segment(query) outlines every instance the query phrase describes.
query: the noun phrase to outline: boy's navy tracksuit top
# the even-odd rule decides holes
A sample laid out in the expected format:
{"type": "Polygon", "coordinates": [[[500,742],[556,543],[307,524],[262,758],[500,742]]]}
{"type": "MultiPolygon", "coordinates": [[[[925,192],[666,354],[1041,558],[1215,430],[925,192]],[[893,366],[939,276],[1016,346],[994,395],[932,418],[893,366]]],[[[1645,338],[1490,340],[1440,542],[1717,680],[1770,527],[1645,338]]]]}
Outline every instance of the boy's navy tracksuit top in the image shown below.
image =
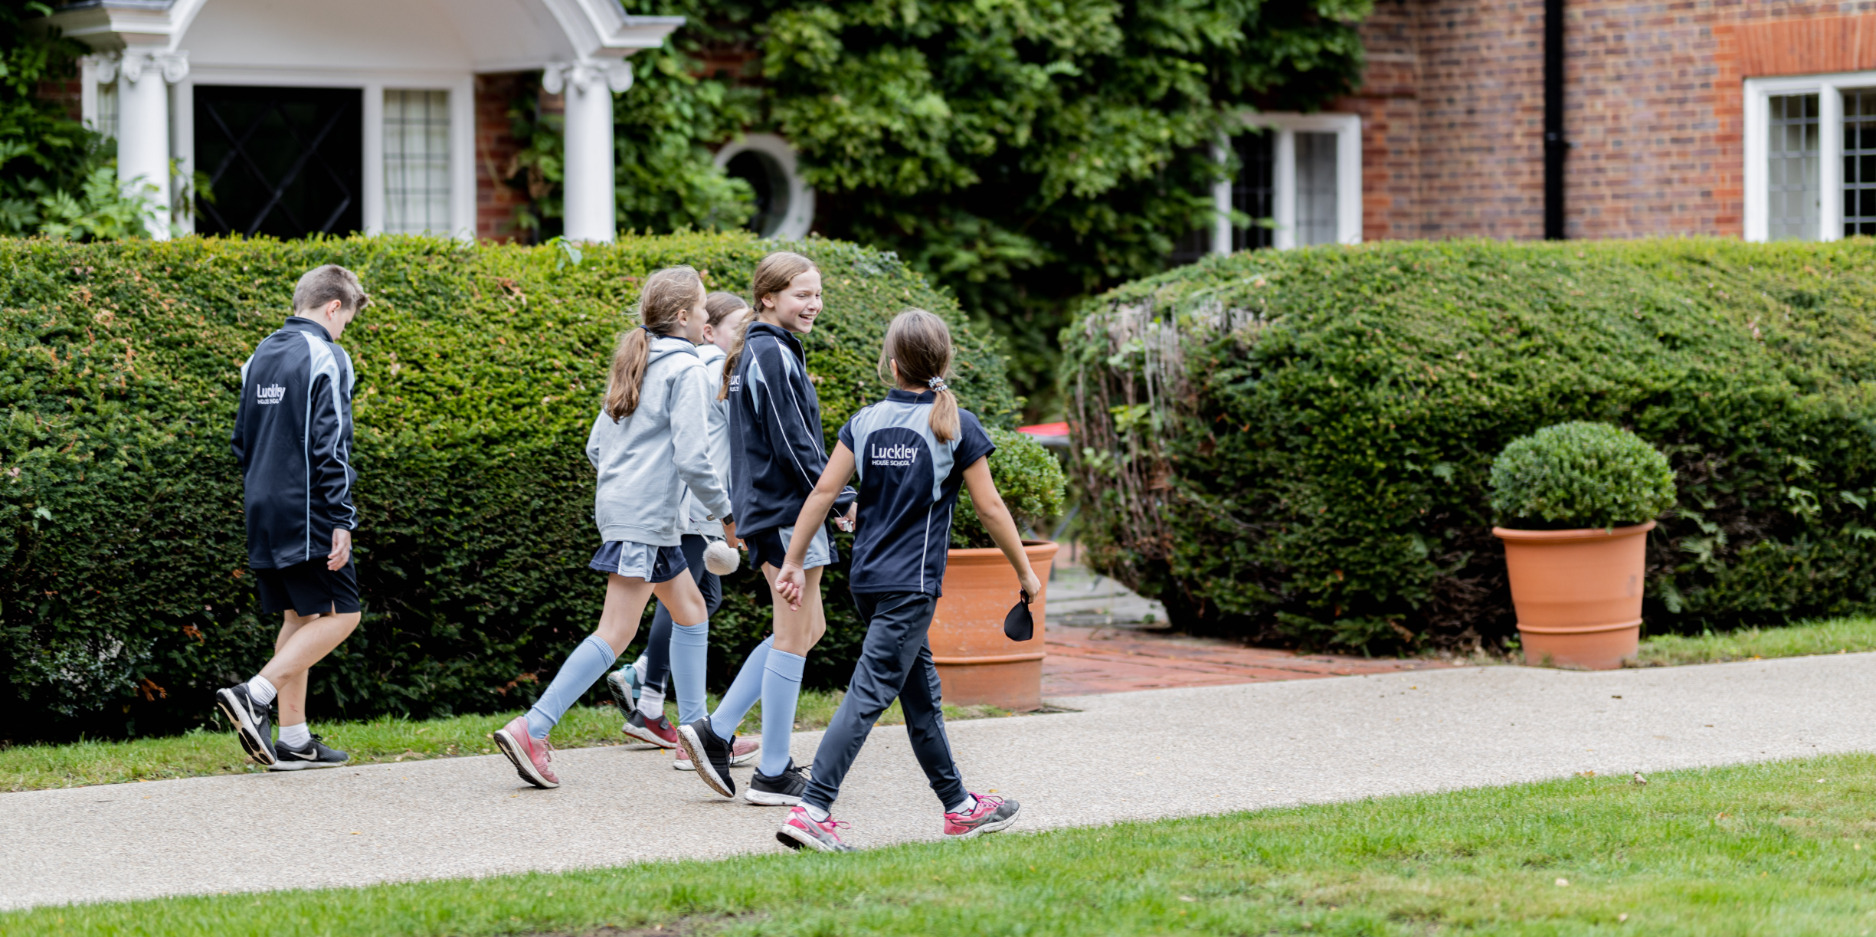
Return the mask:
{"type": "MultiPolygon", "coordinates": [[[[818,398],[805,370],[805,354],[799,338],[779,327],[757,320],[747,326],[743,350],[734,374],[729,376],[729,426],[732,443],[731,492],[739,536],[792,525],[827,464],[818,398]]],[[[834,514],[844,513],[857,494],[848,487],[835,499],[834,514]]]]}
{"type": "Polygon", "coordinates": [[[261,342],[242,368],[242,392],[230,444],[243,472],[250,567],[258,569],[283,568],[327,557],[334,528],[357,529],[352,490],[356,475],[350,463],[352,446],[352,397],[356,376],[347,353],[313,320],[295,316],[261,342]]]}

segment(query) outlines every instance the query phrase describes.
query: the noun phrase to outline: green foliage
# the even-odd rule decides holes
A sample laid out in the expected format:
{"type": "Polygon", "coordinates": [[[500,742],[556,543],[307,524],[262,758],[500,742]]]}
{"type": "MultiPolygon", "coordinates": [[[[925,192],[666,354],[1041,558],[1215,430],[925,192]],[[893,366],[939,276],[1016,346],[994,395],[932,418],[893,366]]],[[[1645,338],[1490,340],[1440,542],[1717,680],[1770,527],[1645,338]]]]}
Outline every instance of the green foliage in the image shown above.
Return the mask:
{"type": "MultiPolygon", "coordinates": [[[[1047,537],[1047,523],[1063,514],[1067,479],[1059,462],[1047,449],[1025,434],[993,427],[987,429],[997,450],[988,458],[991,475],[999,494],[1015,520],[1019,530],[1034,534],[1038,539],[1047,537]]],[[[953,548],[991,548],[996,546],[977,516],[968,490],[960,490],[958,505],[954,517],[951,541],[953,548]]]]}
{"type": "Polygon", "coordinates": [[[1492,510],[1507,526],[1524,529],[1562,529],[1607,527],[1651,521],[1675,503],[1674,475],[1665,457],[1631,432],[1602,423],[1572,422],[1546,427],[1509,443],[1491,466],[1492,510]]]}
{"type": "MultiPolygon", "coordinates": [[[[668,232],[690,229],[735,230],[746,224],[754,212],[754,194],[746,181],[728,176],[715,166],[709,145],[723,142],[755,120],[754,91],[726,81],[696,77],[692,58],[671,49],[654,49],[633,56],[635,83],[628,93],[614,96],[615,206],[620,229],[668,232]]],[[[537,195],[518,220],[522,229],[544,236],[561,230],[562,206],[558,188],[564,181],[563,116],[540,113],[538,82],[525,82],[510,112],[512,133],[526,144],[517,157],[518,183],[537,195]]]]}
{"type": "MultiPolygon", "coordinates": [[[[305,269],[330,261],[356,270],[375,301],[343,337],[360,373],[355,400],[359,570],[367,613],[362,628],[315,672],[315,707],[323,716],[440,715],[520,708],[597,617],[604,587],[585,565],[597,543],[591,523],[593,477],[581,450],[604,384],[608,358],[643,277],[659,267],[689,262],[716,288],[746,290],[748,273],[769,247],[746,236],[693,234],[584,247],[581,264],[560,266],[559,251],[415,238],[80,243],[0,240],[0,699],[13,718],[0,737],[162,732],[202,721],[210,688],[248,676],[265,658],[279,624],[258,612],[245,554],[241,482],[228,446],[242,359],[283,319],[294,282],[305,269]]],[[[874,370],[886,323],[907,305],[946,316],[959,346],[953,388],[989,424],[1007,428],[1015,408],[995,340],[966,323],[955,302],[886,253],[814,239],[798,246],[823,267],[827,308],[805,345],[830,435],[859,407],[884,395],[874,370]]],[[[767,589],[747,570],[725,582],[725,607],[713,620],[715,679],[768,629],[767,589]]],[[[838,570],[827,581],[830,630],[809,664],[810,682],[844,683],[861,638],[838,570]]]]}
{"type": "MultiPolygon", "coordinates": [[[[1680,489],[1671,512],[1650,536],[1646,616],[1651,631],[1697,631],[1859,613],[1876,607],[1876,364],[1876,251],[1869,242],[1762,245],[1700,239],[1578,244],[1404,243],[1236,254],[1128,285],[1107,295],[1063,335],[1077,447],[1070,471],[1086,493],[1085,542],[1094,565],[1164,601],[1175,623],[1196,631],[1370,649],[1500,642],[1514,627],[1501,550],[1489,533],[1491,461],[1510,441],[1557,422],[1584,420],[1622,425],[1661,448],[1680,489]]],[[[1657,503],[1640,497],[1632,511],[1653,517],[1657,503]]]]}
{"type": "Polygon", "coordinates": [[[1207,148],[1246,108],[1311,110],[1356,86],[1364,61],[1355,23],[1368,14],[1373,0],[1232,0],[1228,2],[1076,0],[1070,2],[929,0],[882,4],[856,0],[664,0],[638,9],[690,18],[673,39],[682,56],[732,57],[760,50],[748,73],[685,79],[678,55],[638,56],[641,86],[619,99],[622,224],[661,230],[741,224],[725,199],[698,193],[727,191],[700,145],[721,144],[743,129],[777,131],[799,148],[803,175],[817,190],[817,231],[891,249],[957,295],[974,318],[1011,338],[1020,393],[1043,394],[1058,354],[1053,341],[1073,298],[1163,269],[1176,243],[1212,218],[1211,183],[1220,173],[1207,148]]]}
{"type": "Polygon", "coordinates": [[[71,77],[84,48],[52,31],[24,27],[23,22],[52,12],[45,3],[0,2],[0,235],[43,234],[57,238],[110,239],[141,237],[145,233],[141,219],[154,198],[150,193],[126,193],[117,186],[113,144],[66,114],[61,105],[39,95],[42,83],[71,77]]]}

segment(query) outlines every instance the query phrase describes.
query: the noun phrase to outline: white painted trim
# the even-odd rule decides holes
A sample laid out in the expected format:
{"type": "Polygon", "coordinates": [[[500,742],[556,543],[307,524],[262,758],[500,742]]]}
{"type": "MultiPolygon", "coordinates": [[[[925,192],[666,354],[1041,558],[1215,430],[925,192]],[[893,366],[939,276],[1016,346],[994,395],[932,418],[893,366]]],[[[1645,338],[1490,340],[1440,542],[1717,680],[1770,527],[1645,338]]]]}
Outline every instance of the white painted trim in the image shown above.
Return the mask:
{"type": "Polygon", "coordinates": [[[385,84],[380,81],[367,85],[362,92],[362,120],[361,227],[369,236],[383,234],[386,202],[384,166],[384,104],[385,84]]]}
{"type": "Polygon", "coordinates": [[[1845,90],[1876,88],[1876,71],[1865,71],[1745,79],[1742,99],[1744,131],[1744,175],[1743,238],[1748,241],[1766,241],[1769,236],[1767,163],[1770,96],[1810,93],[1819,94],[1820,197],[1818,240],[1840,240],[1842,227],[1842,95],[1845,90]]]}
{"type": "MultiPolygon", "coordinates": [[[[1224,255],[1231,253],[1231,240],[1232,230],[1229,217],[1232,209],[1232,180],[1227,177],[1214,181],[1212,188],[1214,218],[1210,238],[1210,253],[1224,255]]],[[[1213,161],[1221,166],[1228,164],[1230,153],[1229,139],[1213,141],[1210,148],[1213,161]]]]}
{"type": "Polygon", "coordinates": [[[186,76],[183,80],[171,86],[171,127],[170,150],[180,176],[174,188],[189,190],[191,204],[181,205],[179,211],[172,212],[172,222],[181,234],[195,234],[195,217],[192,185],[195,168],[195,156],[193,142],[193,76],[186,76]],[[183,132],[183,128],[189,128],[189,132],[183,132]]]}
{"type": "Polygon", "coordinates": [[[807,236],[812,227],[815,210],[815,192],[800,175],[795,150],[785,139],[773,134],[757,133],[744,136],[721,148],[715,156],[715,165],[722,169],[738,154],[752,151],[767,156],[775,162],[787,183],[787,210],[776,229],[765,237],[782,240],[797,240],[807,236]]]}
{"type": "Polygon", "coordinates": [[[87,127],[98,131],[98,121],[100,116],[98,70],[98,58],[94,55],[87,55],[80,58],[80,86],[81,122],[87,127]]]}
{"type": "MultiPolygon", "coordinates": [[[[1240,116],[1246,128],[1268,128],[1276,132],[1273,150],[1273,246],[1280,249],[1295,247],[1296,201],[1295,133],[1301,132],[1336,133],[1337,160],[1336,173],[1337,197],[1336,241],[1343,244],[1361,244],[1363,216],[1361,118],[1358,114],[1322,113],[1318,114],[1247,112],[1240,116]]],[[[1213,187],[1213,200],[1220,214],[1212,230],[1212,253],[1230,253],[1231,233],[1228,222],[1231,194],[1229,181],[1213,187]]],[[[1214,144],[1214,158],[1224,158],[1225,147],[1214,144]]]]}
{"type": "Polygon", "coordinates": [[[451,215],[452,235],[458,239],[473,242],[477,235],[477,211],[475,137],[474,82],[473,75],[463,75],[450,87],[451,145],[450,171],[452,182],[451,215]]]}

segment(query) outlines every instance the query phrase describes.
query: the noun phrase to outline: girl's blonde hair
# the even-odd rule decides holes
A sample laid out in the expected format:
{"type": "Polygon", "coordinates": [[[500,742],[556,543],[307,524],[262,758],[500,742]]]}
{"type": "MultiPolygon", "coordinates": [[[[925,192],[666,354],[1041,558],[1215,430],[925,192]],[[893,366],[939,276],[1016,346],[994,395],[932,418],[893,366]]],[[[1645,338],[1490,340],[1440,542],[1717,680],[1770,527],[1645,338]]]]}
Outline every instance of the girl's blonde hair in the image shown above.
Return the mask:
{"type": "Polygon", "coordinates": [[[637,408],[642,384],[649,357],[649,346],[652,334],[669,335],[686,311],[702,314],[693,307],[704,288],[699,273],[689,266],[678,266],[657,271],[646,280],[639,299],[640,327],[628,331],[619,340],[611,366],[605,402],[605,413],[616,422],[633,414],[637,408]]]}
{"type": "Polygon", "coordinates": [[[940,442],[948,442],[958,437],[960,429],[957,399],[946,384],[954,354],[954,350],[947,324],[942,318],[922,309],[907,309],[894,318],[887,330],[878,367],[881,378],[890,382],[890,364],[897,363],[899,383],[931,390],[935,393],[929,424],[934,437],[940,442]]]}
{"type": "MultiPolygon", "coordinates": [[[[752,275],[751,290],[750,318],[735,343],[726,360],[724,373],[727,377],[735,374],[744,348],[748,325],[753,323],[763,309],[762,299],[784,291],[795,277],[811,271],[818,271],[818,267],[809,259],[797,253],[786,251],[777,251],[766,255],[760,262],[752,275]]],[[[730,383],[726,378],[719,393],[719,400],[727,399],[730,383]]]]}

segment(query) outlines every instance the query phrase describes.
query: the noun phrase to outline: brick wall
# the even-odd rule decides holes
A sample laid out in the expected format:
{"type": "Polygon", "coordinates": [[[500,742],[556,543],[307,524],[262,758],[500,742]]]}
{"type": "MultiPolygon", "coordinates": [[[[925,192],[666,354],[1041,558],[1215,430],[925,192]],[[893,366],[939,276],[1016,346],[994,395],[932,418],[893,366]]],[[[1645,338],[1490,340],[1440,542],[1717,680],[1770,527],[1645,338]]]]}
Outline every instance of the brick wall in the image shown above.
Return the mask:
{"type": "MultiPolygon", "coordinates": [[[[1571,238],[1620,238],[1670,234],[1740,234],[1743,210],[1742,80],[1747,77],[1876,69],[1876,0],[1566,0],[1566,134],[1573,144],[1566,170],[1566,225],[1571,238]]],[[[1372,60],[1362,91],[1333,108],[1364,115],[1364,238],[1453,237],[1537,238],[1542,235],[1542,0],[1378,0],[1374,16],[1361,28],[1372,60]]]]}
{"type": "Polygon", "coordinates": [[[479,238],[504,241],[516,239],[515,220],[516,210],[528,201],[527,191],[505,184],[515,173],[515,158],[522,145],[511,135],[508,111],[525,75],[521,73],[480,74],[475,78],[476,200],[476,233],[479,238]]]}

